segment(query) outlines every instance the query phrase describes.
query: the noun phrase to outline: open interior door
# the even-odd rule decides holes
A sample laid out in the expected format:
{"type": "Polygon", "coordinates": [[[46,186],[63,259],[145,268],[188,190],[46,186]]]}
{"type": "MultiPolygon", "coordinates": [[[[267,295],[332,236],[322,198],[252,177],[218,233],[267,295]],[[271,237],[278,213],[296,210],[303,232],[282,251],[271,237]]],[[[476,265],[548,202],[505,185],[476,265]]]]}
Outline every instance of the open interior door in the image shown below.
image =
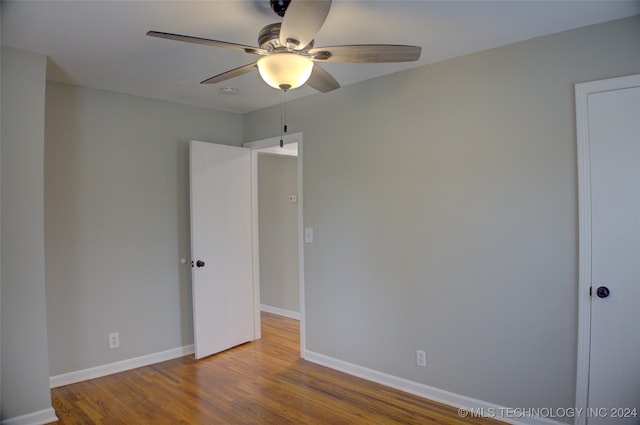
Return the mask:
{"type": "Polygon", "coordinates": [[[191,243],[195,357],[199,359],[255,339],[254,322],[255,308],[253,278],[251,202],[251,161],[250,150],[246,148],[193,141],[190,144],[190,175],[191,243]]]}

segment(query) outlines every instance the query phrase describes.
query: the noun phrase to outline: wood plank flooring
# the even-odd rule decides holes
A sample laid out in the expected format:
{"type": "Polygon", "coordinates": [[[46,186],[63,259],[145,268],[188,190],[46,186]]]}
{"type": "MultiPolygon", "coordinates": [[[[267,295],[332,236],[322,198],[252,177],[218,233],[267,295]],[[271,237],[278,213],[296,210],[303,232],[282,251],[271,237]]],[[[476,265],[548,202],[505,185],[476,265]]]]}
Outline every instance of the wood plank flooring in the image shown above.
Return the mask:
{"type": "Polygon", "coordinates": [[[262,313],[262,340],[240,346],[197,362],[192,355],[92,380],[52,389],[52,401],[61,425],[82,424],[126,425],[141,424],[167,425],[260,424],[332,425],[349,424],[373,425],[410,424],[488,425],[502,422],[483,418],[460,418],[456,409],[304,361],[299,358],[299,325],[297,321],[268,313],[262,313]]]}

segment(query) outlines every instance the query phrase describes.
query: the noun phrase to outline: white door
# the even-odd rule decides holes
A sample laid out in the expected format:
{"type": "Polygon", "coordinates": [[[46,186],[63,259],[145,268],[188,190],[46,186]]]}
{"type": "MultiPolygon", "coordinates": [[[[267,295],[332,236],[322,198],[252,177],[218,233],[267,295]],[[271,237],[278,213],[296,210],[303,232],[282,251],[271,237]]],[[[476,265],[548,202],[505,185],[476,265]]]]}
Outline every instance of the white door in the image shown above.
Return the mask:
{"type": "Polygon", "coordinates": [[[192,141],[190,145],[191,243],[195,357],[201,358],[227,349],[254,339],[254,303],[251,213],[251,161],[250,150],[245,148],[192,141]]]}
{"type": "Polygon", "coordinates": [[[588,405],[590,409],[587,413],[588,424],[640,424],[640,412],[640,87],[606,91],[588,94],[589,151],[591,162],[591,283],[592,287],[591,308],[591,336],[588,405]]]}

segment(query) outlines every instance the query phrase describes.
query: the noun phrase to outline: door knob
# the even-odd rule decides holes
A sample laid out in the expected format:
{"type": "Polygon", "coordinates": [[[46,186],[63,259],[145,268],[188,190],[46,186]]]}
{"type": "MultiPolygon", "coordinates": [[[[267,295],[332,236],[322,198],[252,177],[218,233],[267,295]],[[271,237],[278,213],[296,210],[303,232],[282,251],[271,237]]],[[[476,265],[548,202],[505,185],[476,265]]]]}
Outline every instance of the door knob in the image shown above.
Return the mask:
{"type": "Polygon", "coordinates": [[[197,260],[196,262],[196,266],[200,268],[205,266],[205,262],[201,260],[197,260]]]}
{"type": "Polygon", "coordinates": [[[597,288],[596,293],[599,298],[607,298],[610,294],[610,292],[608,288],[604,286],[601,286],[597,288]]]}

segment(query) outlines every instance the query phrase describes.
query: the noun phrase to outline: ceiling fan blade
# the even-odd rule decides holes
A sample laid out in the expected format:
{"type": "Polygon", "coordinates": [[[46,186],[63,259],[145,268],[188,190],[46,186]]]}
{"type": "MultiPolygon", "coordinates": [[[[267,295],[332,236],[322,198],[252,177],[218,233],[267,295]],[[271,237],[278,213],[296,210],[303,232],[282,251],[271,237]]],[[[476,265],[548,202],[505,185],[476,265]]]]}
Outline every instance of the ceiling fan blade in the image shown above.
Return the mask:
{"type": "Polygon", "coordinates": [[[227,48],[244,51],[243,52],[260,55],[264,55],[268,53],[267,51],[257,47],[249,46],[233,43],[209,39],[183,35],[153,31],[149,31],[145,34],[148,36],[179,41],[210,46],[227,48]]]}
{"type": "Polygon", "coordinates": [[[331,4],[331,0],[292,0],[288,6],[283,19],[280,31],[280,42],[283,46],[287,46],[296,50],[300,50],[306,47],[315,37],[327,18],[331,4]]]}
{"type": "Polygon", "coordinates": [[[308,80],[307,84],[314,89],[323,93],[324,93],[340,88],[340,84],[325,70],[319,66],[315,64],[314,65],[311,75],[308,80]]]}
{"type": "Polygon", "coordinates": [[[228,80],[245,74],[257,68],[257,63],[251,63],[225,72],[214,76],[207,79],[201,82],[201,84],[213,84],[228,80]]]}
{"type": "Polygon", "coordinates": [[[318,61],[335,62],[358,63],[373,63],[404,62],[415,61],[419,59],[421,52],[421,47],[404,45],[375,45],[349,45],[325,47],[314,48],[309,50],[309,53],[314,60],[318,61]]]}

